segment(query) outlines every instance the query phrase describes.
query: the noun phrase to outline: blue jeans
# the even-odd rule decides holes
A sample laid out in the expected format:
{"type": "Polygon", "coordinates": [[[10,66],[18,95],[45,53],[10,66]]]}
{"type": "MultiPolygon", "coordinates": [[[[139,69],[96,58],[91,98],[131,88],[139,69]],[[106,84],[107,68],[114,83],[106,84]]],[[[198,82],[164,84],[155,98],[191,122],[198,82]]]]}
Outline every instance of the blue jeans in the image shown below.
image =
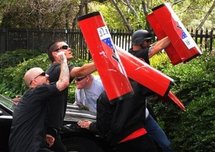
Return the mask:
{"type": "Polygon", "coordinates": [[[170,142],[165,133],[155,120],[154,121],[153,117],[149,114],[147,118],[146,117],[145,126],[147,131],[150,137],[156,142],[163,152],[171,152],[173,151],[170,146],[171,143],[170,142]]]}

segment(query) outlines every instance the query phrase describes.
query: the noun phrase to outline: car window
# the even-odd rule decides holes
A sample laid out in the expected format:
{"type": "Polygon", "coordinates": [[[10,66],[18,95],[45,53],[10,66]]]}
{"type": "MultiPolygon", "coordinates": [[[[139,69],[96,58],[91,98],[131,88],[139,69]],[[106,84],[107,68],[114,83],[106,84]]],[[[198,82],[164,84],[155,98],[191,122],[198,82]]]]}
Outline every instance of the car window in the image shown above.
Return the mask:
{"type": "Polygon", "coordinates": [[[13,110],[13,104],[11,100],[11,99],[8,98],[2,95],[0,95],[0,109],[5,115],[5,113],[12,114],[13,110]]]}
{"type": "Polygon", "coordinates": [[[9,100],[9,98],[2,95],[0,95],[0,102],[3,104],[5,104],[3,105],[12,110],[13,103],[12,103],[10,98],[9,100]]]}

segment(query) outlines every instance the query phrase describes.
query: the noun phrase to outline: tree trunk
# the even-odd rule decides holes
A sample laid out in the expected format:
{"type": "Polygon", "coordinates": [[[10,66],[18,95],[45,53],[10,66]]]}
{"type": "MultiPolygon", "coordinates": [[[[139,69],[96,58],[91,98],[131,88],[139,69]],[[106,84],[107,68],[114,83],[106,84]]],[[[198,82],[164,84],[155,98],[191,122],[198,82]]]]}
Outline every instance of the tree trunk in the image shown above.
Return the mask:
{"type": "MultiPolygon", "coordinates": [[[[144,16],[145,14],[145,18],[146,20],[146,16],[148,15],[148,8],[146,3],[145,0],[142,0],[142,5],[144,16]]],[[[147,20],[146,21],[146,25],[145,26],[147,30],[151,31],[150,25],[149,24],[147,20]]]]}
{"type": "Polygon", "coordinates": [[[115,0],[111,0],[111,1],[119,14],[121,17],[127,29],[128,29],[131,33],[132,29],[126,18],[124,16],[122,12],[119,8],[116,1],[115,0]]]}
{"type": "MultiPolygon", "coordinates": [[[[138,19],[138,15],[136,11],[132,5],[131,6],[130,0],[125,0],[125,2],[129,9],[130,9],[137,19],[138,19]]],[[[124,1],[123,0],[123,2],[124,2],[124,1]]]]}
{"type": "Polygon", "coordinates": [[[198,30],[201,29],[208,17],[211,13],[213,10],[215,6],[215,0],[214,0],[212,5],[208,11],[199,25],[196,29],[198,30]]]}
{"type": "Polygon", "coordinates": [[[79,6],[79,10],[74,19],[73,20],[72,25],[72,29],[75,29],[76,27],[78,17],[84,15],[84,7],[86,6],[85,2],[86,4],[86,0],[81,0],[81,2],[79,6]]]}

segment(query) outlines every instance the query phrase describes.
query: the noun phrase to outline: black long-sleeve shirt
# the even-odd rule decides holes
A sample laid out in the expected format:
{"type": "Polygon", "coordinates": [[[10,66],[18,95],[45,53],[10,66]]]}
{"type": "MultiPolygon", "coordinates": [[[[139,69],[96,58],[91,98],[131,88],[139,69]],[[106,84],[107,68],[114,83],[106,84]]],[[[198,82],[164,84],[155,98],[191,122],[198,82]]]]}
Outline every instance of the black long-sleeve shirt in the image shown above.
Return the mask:
{"type": "Polygon", "coordinates": [[[96,131],[101,135],[109,142],[114,145],[114,144],[118,143],[123,139],[133,132],[139,129],[144,127],[145,104],[145,98],[143,94],[142,96],[142,86],[136,82],[132,81],[131,82],[134,91],[134,95],[132,95],[123,100],[114,101],[114,103],[110,102],[105,92],[103,92],[100,96],[97,101],[97,119],[96,123],[92,123],[90,126],[90,130],[92,131],[96,131]]]}

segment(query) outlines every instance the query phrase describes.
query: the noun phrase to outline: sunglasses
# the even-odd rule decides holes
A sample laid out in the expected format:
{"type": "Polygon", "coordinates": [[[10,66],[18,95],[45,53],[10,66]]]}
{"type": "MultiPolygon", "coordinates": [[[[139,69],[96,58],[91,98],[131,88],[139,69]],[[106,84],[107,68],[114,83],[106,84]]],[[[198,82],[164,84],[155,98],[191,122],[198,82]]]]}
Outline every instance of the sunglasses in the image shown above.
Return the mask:
{"type": "Polygon", "coordinates": [[[56,52],[62,49],[62,50],[66,50],[70,47],[68,45],[64,45],[62,46],[54,51],[56,51],[56,52]]]}
{"type": "Polygon", "coordinates": [[[43,72],[42,73],[38,75],[33,79],[31,80],[30,84],[31,84],[33,80],[34,80],[40,76],[46,76],[46,74],[47,73],[43,72]]]}
{"type": "Polygon", "coordinates": [[[75,79],[75,81],[80,81],[84,79],[85,78],[87,77],[85,75],[84,77],[80,77],[75,79]]]}

